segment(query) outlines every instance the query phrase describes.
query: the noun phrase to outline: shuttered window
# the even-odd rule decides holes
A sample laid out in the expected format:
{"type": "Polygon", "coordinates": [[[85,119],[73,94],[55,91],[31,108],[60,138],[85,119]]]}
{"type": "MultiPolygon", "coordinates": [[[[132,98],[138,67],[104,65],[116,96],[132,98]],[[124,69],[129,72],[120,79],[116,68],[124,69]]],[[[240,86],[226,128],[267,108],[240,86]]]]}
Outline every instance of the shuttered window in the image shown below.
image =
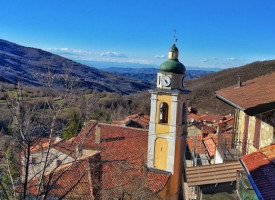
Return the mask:
{"type": "Polygon", "coordinates": [[[253,144],[254,147],[258,149],[260,148],[260,134],[261,124],[261,120],[257,117],[256,116],[255,130],[253,144]]]}
{"type": "Polygon", "coordinates": [[[249,119],[249,115],[245,114],[245,120],[243,136],[242,151],[242,155],[246,155],[247,153],[247,147],[248,131],[249,119]]]}

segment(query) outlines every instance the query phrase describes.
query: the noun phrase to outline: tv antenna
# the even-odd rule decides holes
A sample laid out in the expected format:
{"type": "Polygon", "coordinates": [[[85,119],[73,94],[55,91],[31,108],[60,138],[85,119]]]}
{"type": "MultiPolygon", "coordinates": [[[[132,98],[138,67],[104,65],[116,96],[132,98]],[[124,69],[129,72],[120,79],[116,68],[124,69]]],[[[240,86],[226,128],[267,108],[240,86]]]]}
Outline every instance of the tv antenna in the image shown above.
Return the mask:
{"type": "Polygon", "coordinates": [[[174,29],[174,44],[176,44],[177,40],[178,40],[176,36],[176,29],[174,29]]]}

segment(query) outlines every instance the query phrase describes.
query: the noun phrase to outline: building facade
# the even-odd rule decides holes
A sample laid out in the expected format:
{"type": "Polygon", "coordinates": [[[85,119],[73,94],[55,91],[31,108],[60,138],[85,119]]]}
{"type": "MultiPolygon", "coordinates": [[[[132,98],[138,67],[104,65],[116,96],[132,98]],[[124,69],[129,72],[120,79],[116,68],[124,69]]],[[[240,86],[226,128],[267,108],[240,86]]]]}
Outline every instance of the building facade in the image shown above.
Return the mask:
{"type": "Polygon", "coordinates": [[[260,148],[262,148],[271,144],[274,142],[275,134],[275,73],[270,74],[256,78],[243,83],[238,86],[233,86],[220,90],[216,92],[216,97],[230,105],[235,107],[235,117],[234,125],[235,139],[235,143],[239,145],[236,147],[240,150],[242,155],[245,155],[254,152],[260,148]]]}

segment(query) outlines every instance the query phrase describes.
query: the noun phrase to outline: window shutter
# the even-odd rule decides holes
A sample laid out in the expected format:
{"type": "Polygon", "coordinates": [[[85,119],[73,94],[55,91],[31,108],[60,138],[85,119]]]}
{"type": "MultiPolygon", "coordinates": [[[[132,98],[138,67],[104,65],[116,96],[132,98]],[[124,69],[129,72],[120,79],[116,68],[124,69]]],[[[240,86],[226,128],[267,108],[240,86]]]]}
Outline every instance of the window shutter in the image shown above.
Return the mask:
{"type": "Polygon", "coordinates": [[[242,151],[242,155],[246,155],[247,153],[247,147],[248,131],[249,119],[249,115],[245,114],[245,120],[244,129],[243,136],[242,151]]]}
{"type": "Polygon", "coordinates": [[[253,144],[254,147],[258,149],[259,149],[260,145],[259,146],[260,138],[260,134],[261,124],[261,120],[257,118],[256,117],[255,130],[253,144]]]}

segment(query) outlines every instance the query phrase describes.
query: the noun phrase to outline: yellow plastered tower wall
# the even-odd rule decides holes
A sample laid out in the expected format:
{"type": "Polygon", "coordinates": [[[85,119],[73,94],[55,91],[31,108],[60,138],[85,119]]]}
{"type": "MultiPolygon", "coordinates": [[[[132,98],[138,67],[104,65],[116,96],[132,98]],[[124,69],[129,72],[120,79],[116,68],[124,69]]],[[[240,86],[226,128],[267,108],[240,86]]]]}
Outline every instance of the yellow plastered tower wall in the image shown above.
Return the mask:
{"type": "Polygon", "coordinates": [[[161,64],[157,76],[157,80],[156,89],[150,91],[151,95],[151,106],[148,145],[148,154],[147,165],[148,167],[166,171],[172,174],[168,185],[167,185],[169,193],[167,199],[179,199],[182,189],[183,158],[185,147],[185,143],[187,135],[187,110],[190,90],[185,90],[184,77],[185,79],[185,66],[178,61],[178,50],[175,44],[169,49],[168,60],[161,64]]]}

